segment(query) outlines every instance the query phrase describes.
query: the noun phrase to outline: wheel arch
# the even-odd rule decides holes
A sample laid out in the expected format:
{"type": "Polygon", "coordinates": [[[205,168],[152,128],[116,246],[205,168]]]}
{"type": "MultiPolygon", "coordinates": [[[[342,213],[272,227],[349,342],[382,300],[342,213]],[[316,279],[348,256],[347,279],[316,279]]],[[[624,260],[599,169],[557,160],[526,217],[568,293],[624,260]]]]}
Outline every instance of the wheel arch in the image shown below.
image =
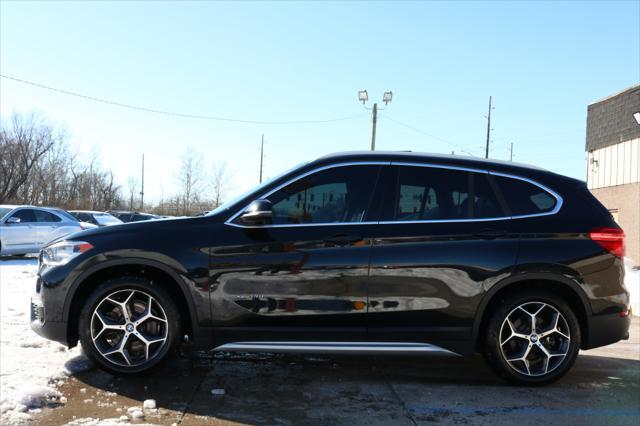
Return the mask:
{"type": "Polygon", "coordinates": [[[494,285],[485,295],[479,304],[472,331],[472,341],[477,351],[481,342],[481,333],[489,319],[492,310],[506,295],[527,289],[543,289],[558,295],[564,299],[574,311],[579,320],[583,346],[588,341],[591,315],[592,315],[591,306],[584,291],[578,283],[568,277],[551,273],[528,273],[514,277],[510,277],[494,285]]]}
{"type": "Polygon", "coordinates": [[[78,339],[78,326],[79,314],[82,307],[80,301],[87,297],[99,283],[111,278],[129,275],[142,276],[158,282],[169,293],[176,304],[181,316],[181,334],[193,335],[198,323],[197,316],[192,298],[186,285],[177,272],[160,263],[145,259],[132,258],[105,262],[95,266],[85,272],[75,279],[69,292],[70,296],[66,298],[63,313],[64,320],[67,324],[67,342],[70,347],[76,346],[78,339]]]}

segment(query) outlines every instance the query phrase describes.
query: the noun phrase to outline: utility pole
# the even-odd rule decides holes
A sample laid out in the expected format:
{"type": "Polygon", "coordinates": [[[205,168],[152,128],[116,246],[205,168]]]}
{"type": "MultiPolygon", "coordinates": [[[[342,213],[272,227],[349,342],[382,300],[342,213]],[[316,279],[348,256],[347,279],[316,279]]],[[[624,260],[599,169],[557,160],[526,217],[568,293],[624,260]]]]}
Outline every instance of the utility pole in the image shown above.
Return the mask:
{"type": "Polygon", "coordinates": [[[375,149],[376,130],[377,122],[377,103],[373,103],[372,116],[372,133],[371,146],[371,150],[374,151],[375,149]]]}
{"type": "Polygon", "coordinates": [[[513,142],[511,142],[510,147],[510,161],[513,161],[513,142]]]}
{"type": "Polygon", "coordinates": [[[489,102],[489,106],[487,120],[488,120],[487,127],[486,143],[485,154],[485,158],[487,158],[488,160],[489,150],[490,141],[491,121],[492,97],[490,95],[489,102]]]}
{"type": "Polygon", "coordinates": [[[263,170],[264,147],[264,135],[263,133],[261,141],[260,158],[260,162],[259,179],[259,183],[261,183],[262,182],[263,170]]]}
{"type": "Polygon", "coordinates": [[[141,181],[141,191],[140,193],[141,197],[141,201],[140,210],[143,211],[144,211],[144,152],[142,155],[142,162],[141,181]]]}

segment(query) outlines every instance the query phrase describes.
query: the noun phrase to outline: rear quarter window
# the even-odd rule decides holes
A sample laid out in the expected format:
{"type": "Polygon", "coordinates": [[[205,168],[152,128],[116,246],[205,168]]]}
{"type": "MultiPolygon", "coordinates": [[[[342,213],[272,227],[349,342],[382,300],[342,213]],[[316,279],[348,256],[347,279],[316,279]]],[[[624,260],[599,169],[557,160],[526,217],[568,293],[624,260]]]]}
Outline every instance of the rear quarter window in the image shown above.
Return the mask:
{"type": "Polygon", "coordinates": [[[501,191],[507,204],[510,209],[513,216],[518,216],[547,213],[552,211],[555,207],[557,203],[556,198],[551,194],[542,188],[532,183],[519,179],[493,175],[494,179],[501,191]]]}

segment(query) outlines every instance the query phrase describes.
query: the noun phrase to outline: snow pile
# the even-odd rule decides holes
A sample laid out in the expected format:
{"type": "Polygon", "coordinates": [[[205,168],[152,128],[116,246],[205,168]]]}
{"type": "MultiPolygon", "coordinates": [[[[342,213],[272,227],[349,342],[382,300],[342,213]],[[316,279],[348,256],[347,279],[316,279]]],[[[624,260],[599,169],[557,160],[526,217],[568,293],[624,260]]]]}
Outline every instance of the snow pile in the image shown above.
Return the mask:
{"type": "Polygon", "coordinates": [[[631,304],[632,310],[633,315],[640,316],[640,269],[634,268],[633,263],[629,258],[625,258],[625,285],[630,293],[631,304]]]}
{"type": "Polygon", "coordinates": [[[79,348],[68,350],[63,345],[41,338],[29,328],[30,314],[30,297],[35,291],[37,260],[32,258],[0,261],[0,424],[22,424],[30,418],[29,411],[38,410],[41,406],[64,404],[60,394],[55,387],[69,375],[87,369],[90,363],[81,353],[79,348]]]}

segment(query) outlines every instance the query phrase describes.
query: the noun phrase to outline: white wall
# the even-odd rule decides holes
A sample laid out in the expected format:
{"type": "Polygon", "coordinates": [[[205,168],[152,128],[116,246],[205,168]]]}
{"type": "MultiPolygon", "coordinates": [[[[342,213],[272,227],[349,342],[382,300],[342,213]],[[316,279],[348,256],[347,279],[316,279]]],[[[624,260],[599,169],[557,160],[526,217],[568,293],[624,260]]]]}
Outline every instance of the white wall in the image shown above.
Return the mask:
{"type": "Polygon", "coordinates": [[[640,182],[640,139],[635,139],[588,152],[587,153],[587,183],[589,189],[621,185],[638,182],[640,182]]]}

